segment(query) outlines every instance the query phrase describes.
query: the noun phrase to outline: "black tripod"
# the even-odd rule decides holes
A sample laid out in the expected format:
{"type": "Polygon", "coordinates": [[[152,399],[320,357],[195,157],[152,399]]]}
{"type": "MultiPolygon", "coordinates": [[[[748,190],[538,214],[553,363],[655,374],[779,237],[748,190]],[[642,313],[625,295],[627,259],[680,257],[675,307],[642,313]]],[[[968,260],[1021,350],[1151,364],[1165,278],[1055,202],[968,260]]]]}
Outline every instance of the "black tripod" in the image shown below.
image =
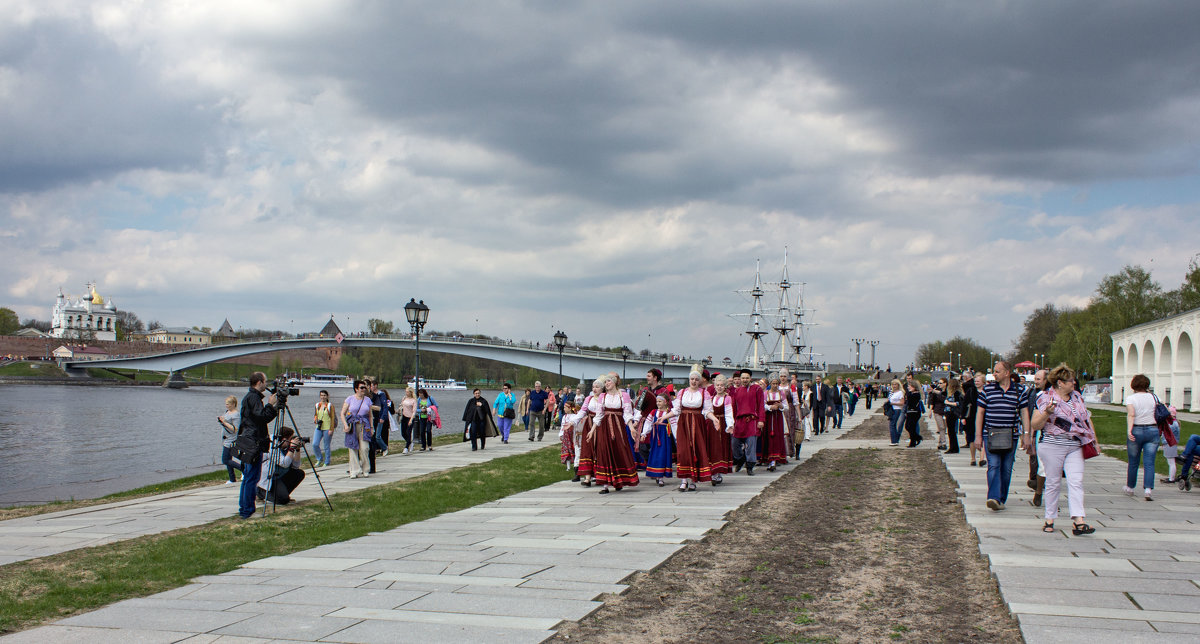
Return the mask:
{"type": "MultiPolygon", "coordinates": [[[[298,426],[284,398],[278,402],[277,407],[279,411],[272,429],[270,440],[271,444],[268,454],[268,460],[265,470],[266,480],[270,482],[263,508],[264,517],[266,515],[268,503],[274,513],[276,506],[274,488],[277,482],[274,476],[277,458],[280,450],[279,433],[284,421],[284,411],[286,413],[296,431],[296,436],[299,436],[298,426]]],[[[307,441],[302,441],[301,446],[307,459],[314,477],[330,510],[333,510],[329,497],[323,486],[318,472],[307,448],[307,441]]]]}

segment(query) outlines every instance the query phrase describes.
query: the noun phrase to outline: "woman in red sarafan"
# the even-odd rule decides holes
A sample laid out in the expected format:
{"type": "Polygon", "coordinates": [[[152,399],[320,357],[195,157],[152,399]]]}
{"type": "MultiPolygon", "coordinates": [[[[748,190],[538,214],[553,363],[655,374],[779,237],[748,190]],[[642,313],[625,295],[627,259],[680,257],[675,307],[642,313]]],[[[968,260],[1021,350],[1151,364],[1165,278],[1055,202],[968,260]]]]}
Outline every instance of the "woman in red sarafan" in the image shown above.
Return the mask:
{"type": "Polygon", "coordinates": [[[694,368],[689,375],[689,386],[676,397],[672,413],[678,417],[675,437],[676,447],[677,474],[683,481],[678,489],[696,491],[696,482],[712,481],[712,466],[708,451],[708,435],[711,429],[708,418],[712,411],[712,399],[706,390],[701,387],[701,372],[694,368]]]}
{"type": "Polygon", "coordinates": [[[771,373],[768,377],[769,387],[764,396],[765,402],[765,424],[762,431],[760,440],[764,441],[766,447],[760,451],[759,465],[767,464],[769,471],[775,471],[777,465],[787,463],[786,426],[784,415],[788,407],[787,398],[780,389],[781,380],[778,373],[771,373]]]}
{"type": "Polygon", "coordinates": [[[610,485],[617,490],[638,485],[639,481],[636,465],[627,438],[626,425],[634,420],[631,401],[626,393],[618,389],[616,376],[609,374],[605,379],[605,391],[598,396],[600,410],[592,430],[592,437],[584,436],[584,440],[593,439],[594,472],[593,480],[602,485],[601,494],[608,494],[610,485]]]}

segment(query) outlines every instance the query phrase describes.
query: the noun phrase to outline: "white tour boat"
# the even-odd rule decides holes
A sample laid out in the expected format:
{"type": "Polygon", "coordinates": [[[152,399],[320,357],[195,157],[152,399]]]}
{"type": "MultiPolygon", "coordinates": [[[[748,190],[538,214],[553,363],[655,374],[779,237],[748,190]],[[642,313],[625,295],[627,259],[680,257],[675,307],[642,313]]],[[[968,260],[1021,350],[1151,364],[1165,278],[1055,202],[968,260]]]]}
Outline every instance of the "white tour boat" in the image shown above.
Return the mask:
{"type": "Polygon", "coordinates": [[[351,376],[336,374],[313,374],[300,379],[292,379],[289,383],[290,386],[312,388],[353,388],[353,379],[351,376]]]}
{"type": "MultiPolygon", "coordinates": [[[[467,388],[465,384],[454,379],[438,380],[419,378],[418,383],[415,388],[418,389],[423,388],[427,390],[466,390],[467,388]]],[[[406,387],[413,386],[411,382],[405,385],[406,387]]]]}

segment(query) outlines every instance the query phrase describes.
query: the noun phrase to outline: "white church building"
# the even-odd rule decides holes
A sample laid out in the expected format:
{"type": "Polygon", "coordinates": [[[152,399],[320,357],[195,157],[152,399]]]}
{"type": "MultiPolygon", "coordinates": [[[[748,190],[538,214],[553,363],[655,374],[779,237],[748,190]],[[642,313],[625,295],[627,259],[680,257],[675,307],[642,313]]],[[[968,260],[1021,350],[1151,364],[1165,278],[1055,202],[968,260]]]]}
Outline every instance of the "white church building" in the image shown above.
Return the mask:
{"type": "Polygon", "coordinates": [[[116,341],[117,317],[117,309],[110,298],[107,302],[97,293],[94,282],[86,285],[89,294],[77,300],[71,300],[60,291],[52,311],[50,335],[55,338],[78,339],[90,339],[112,341],[116,341]]]}
{"type": "Polygon", "coordinates": [[[1166,404],[1175,406],[1181,410],[1200,411],[1200,403],[1195,394],[1200,383],[1200,357],[1196,354],[1200,346],[1200,308],[1111,333],[1113,363],[1112,361],[1113,403],[1124,404],[1124,397],[1132,394],[1129,384],[1134,375],[1144,374],[1151,380],[1151,390],[1166,404]]]}

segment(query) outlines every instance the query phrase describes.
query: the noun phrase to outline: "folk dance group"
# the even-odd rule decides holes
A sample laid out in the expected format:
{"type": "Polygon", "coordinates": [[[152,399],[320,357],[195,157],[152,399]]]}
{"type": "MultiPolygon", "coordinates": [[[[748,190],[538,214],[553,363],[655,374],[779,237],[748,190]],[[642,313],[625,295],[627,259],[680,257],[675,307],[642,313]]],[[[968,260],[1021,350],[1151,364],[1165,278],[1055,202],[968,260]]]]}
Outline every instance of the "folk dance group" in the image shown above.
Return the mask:
{"type": "Polygon", "coordinates": [[[710,381],[708,372],[695,368],[689,375],[689,385],[678,392],[661,382],[662,372],[654,368],[647,373],[647,383],[633,400],[621,386],[620,377],[613,372],[594,381],[591,393],[579,403],[566,403],[560,433],[562,462],[575,470],[575,481],[586,487],[601,485],[600,494],[639,485],[639,470],[661,487],[674,475],[680,479],[679,491],[695,491],[698,483],[721,484],[723,475],[744,470],[752,476],[758,464],[772,471],[799,453],[799,442],[793,442],[792,431],[799,427],[795,392],[782,385],[779,373],[769,376],[767,389],[753,382],[749,370],[736,373],[732,379],[718,374],[710,381]]]}

